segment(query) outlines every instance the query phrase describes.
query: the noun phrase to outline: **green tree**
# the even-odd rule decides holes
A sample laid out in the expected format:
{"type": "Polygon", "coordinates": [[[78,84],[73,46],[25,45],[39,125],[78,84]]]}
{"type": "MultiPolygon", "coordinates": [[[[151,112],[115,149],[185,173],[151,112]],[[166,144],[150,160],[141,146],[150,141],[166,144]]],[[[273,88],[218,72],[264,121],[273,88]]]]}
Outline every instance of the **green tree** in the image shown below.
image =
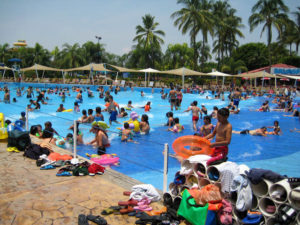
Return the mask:
{"type": "Polygon", "coordinates": [[[213,14],[215,18],[215,27],[216,31],[215,33],[217,37],[213,44],[214,45],[213,52],[217,53],[219,66],[223,63],[224,57],[230,57],[233,51],[239,44],[236,37],[244,38],[244,36],[240,29],[245,26],[240,22],[242,22],[241,18],[235,15],[237,10],[231,8],[230,4],[226,1],[218,1],[213,4],[213,14]]]}
{"type": "Polygon", "coordinates": [[[240,46],[234,51],[232,56],[234,60],[239,61],[237,60],[242,60],[245,64],[245,66],[249,69],[247,70],[252,70],[263,67],[268,65],[268,53],[267,46],[263,43],[248,43],[240,46]]]}
{"type": "Polygon", "coordinates": [[[9,45],[10,44],[6,43],[2,45],[0,45],[0,62],[5,63],[7,63],[7,61],[10,55],[9,50],[9,45]]]}
{"type": "Polygon", "coordinates": [[[140,53],[145,54],[147,55],[142,55],[142,59],[138,61],[140,61],[140,63],[144,60],[149,60],[151,61],[146,61],[141,64],[145,65],[145,64],[150,67],[154,67],[155,63],[155,59],[156,61],[160,54],[161,56],[160,44],[164,43],[163,39],[159,36],[165,36],[165,33],[161,30],[156,30],[156,29],[159,24],[159,23],[154,21],[156,17],[149,15],[151,14],[147,14],[142,18],[143,22],[143,25],[140,25],[136,26],[136,35],[133,41],[137,41],[138,42],[137,46],[139,47],[136,50],[140,53]],[[145,49],[141,49],[142,46],[145,49]]]}
{"type": "Polygon", "coordinates": [[[179,68],[185,66],[190,67],[194,64],[189,60],[192,58],[193,54],[193,49],[189,48],[187,43],[182,43],[184,44],[169,44],[166,50],[164,57],[164,62],[165,68],[163,69],[170,69],[179,68]]]}
{"type": "Polygon", "coordinates": [[[225,64],[223,65],[222,66],[221,71],[225,73],[233,74],[237,74],[240,70],[242,72],[248,71],[247,67],[246,67],[244,62],[241,60],[239,60],[237,61],[232,58],[227,58],[229,59],[225,60],[225,64]]]}
{"type": "Polygon", "coordinates": [[[261,33],[261,37],[263,33],[263,32],[267,30],[267,43],[269,56],[269,65],[271,65],[272,64],[271,59],[271,46],[270,46],[272,42],[272,27],[275,27],[280,37],[281,36],[283,27],[287,22],[288,18],[287,14],[289,10],[287,6],[284,4],[283,0],[258,0],[256,4],[252,7],[252,13],[254,13],[250,16],[248,21],[250,26],[250,31],[252,32],[258,25],[263,24],[263,27],[261,33]]]}
{"type": "Polygon", "coordinates": [[[293,32],[292,37],[293,35],[293,40],[296,46],[296,50],[297,54],[299,53],[298,50],[299,50],[300,40],[300,7],[297,7],[298,11],[292,13],[295,15],[296,19],[295,24],[296,28],[293,32]]]}
{"type": "Polygon", "coordinates": [[[178,11],[174,12],[171,16],[172,19],[175,19],[174,25],[179,27],[177,28],[182,31],[183,34],[189,33],[191,41],[191,45],[194,51],[193,58],[193,67],[196,71],[197,67],[197,48],[196,44],[197,42],[196,38],[198,33],[202,30],[203,42],[206,43],[207,41],[207,36],[208,32],[213,34],[213,23],[212,16],[210,10],[210,4],[205,0],[177,0],[177,4],[181,4],[184,6],[178,11]]]}
{"type": "Polygon", "coordinates": [[[72,68],[76,67],[83,66],[83,65],[85,61],[82,53],[82,49],[81,49],[79,44],[77,43],[73,44],[75,45],[70,45],[66,43],[63,46],[63,48],[61,54],[61,61],[60,66],[66,68],[72,68]]]}
{"type": "Polygon", "coordinates": [[[153,45],[154,44],[163,44],[164,42],[164,40],[159,36],[165,36],[165,33],[161,30],[156,30],[156,29],[159,24],[158,22],[154,22],[155,17],[150,15],[151,14],[146,14],[143,18],[142,16],[143,24],[144,25],[140,25],[136,26],[136,35],[133,41],[137,41],[139,44],[143,44],[145,48],[153,45]]]}

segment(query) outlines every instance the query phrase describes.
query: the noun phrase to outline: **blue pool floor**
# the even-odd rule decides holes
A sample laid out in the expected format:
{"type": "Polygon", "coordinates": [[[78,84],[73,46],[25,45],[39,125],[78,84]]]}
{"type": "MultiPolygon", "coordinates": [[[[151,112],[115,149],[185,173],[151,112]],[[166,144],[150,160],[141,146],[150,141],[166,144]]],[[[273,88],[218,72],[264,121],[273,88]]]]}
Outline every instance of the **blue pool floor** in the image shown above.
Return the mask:
{"type": "MultiPolygon", "coordinates": [[[[174,140],[180,136],[193,134],[191,117],[191,113],[187,112],[182,112],[189,106],[192,101],[197,100],[199,105],[204,104],[211,113],[213,106],[223,107],[229,104],[228,100],[223,101],[219,100],[209,100],[205,98],[211,94],[207,93],[202,96],[195,94],[184,94],[182,106],[180,110],[174,111],[174,117],[178,117],[185,130],[181,133],[177,134],[167,131],[167,127],[162,125],[167,121],[166,114],[170,109],[168,101],[161,99],[158,88],[153,95],[150,89],[135,89],[134,93],[130,91],[121,92],[116,95],[112,93],[115,101],[119,103],[121,107],[125,106],[129,100],[132,100],[134,109],[140,116],[144,113],[148,115],[151,128],[150,135],[138,135],[134,138],[139,144],[121,142],[117,128],[122,125],[114,124],[109,128],[108,136],[111,142],[111,147],[107,149],[108,153],[116,153],[120,158],[120,167],[113,166],[114,169],[143,182],[152,184],[157,188],[162,189],[163,179],[163,151],[165,142],[169,145],[170,153],[174,153],[171,146],[174,140]],[[141,107],[145,105],[150,100],[152,108],[149,113],[145,113],[141,107]],[[146,96],[140,97],[140,91],[144,90],[146,96]]],[[[267,137],[263,137],[233,134],[229,150],[229,160],[239,163],[245,163],[251,168],[259,168],[270,169],[283,175],[294,176],[299,176],[300,168],[300,133],[290,132],[290,130],[295,128],[300,129],[300,123],[298,118],[284,117],[282,112],[270,112],[266,113],[253,111],[249,111],[259,108],[263,101],[267,99],[266,97],[257,97],[245,101],[241,101],[240,105],[241,113],[236,115],[230,115],[229,120],[233,127],[233,130],[254,129],[264,126],[272,126],[275,119],[279,121],[283,134],[279,136],[268,135],[267,137]]],[[[47,105],[42,105],[40,111],[29,112],[29,125],[42,124],[43,126],[45,121],[51,121],[54,127],[62,136],[66,136],[72,123],[81,116],[81,113],[57,113],[56,110],[61,102],[61,98],[57,95],[52,94],[47,95],[50,99],[47,105]]],[[[0,103],[1,112],[3,112],[8,119],[15,120],[20,117],[20,112],[24,110],[29,101],[25,95],[21,97],[17,97],[17,103],[8,104],[0,103]]],[[[80,109],[94,109],[98,106],[104,109],[104,100],[99,98],[93,86],[95,98],[87,98],[86,91],[83,95],[85,101],[80,105],[80,109]]],[[[169,181],[173,179],[174,175],[180,168],[179,162],[176,159],[169,157],[169,181]]],[[[84,141],[87,142],[93,138],[93,134],[89,133],[90,125],[81,124],[80,129],[84,135],[84,141]]],[[[96,149],[84,145],[78,147],[77,151],[79,155],[86,157],[86,153],[96,153],[96,149]]],[[[64,104],[66,109],[73,108],[75,97],[77,93],[71,91],[64,104]]],[[[11,98],[16,96],[16,85],[10,83],[11,94],[11,98]]],[[[34,84],[43,88],[51,87],[50,85],[34,84]]],[[[103,114],[107,123],[109,116],[105,111],[103,114]]],[[[121,123],[129,119],[127,118],[118,119],[121,123]]],[[[3,99],[4,93],[0,91],[0,98],[3,99]]],[[[204,122],[200,121],[197,126],[201,126],[204,122]]],[[[211,122],[216,125],[216,119],[211,122]]],[[[271,108],[275,106],[271,103],[271,108]]]]}

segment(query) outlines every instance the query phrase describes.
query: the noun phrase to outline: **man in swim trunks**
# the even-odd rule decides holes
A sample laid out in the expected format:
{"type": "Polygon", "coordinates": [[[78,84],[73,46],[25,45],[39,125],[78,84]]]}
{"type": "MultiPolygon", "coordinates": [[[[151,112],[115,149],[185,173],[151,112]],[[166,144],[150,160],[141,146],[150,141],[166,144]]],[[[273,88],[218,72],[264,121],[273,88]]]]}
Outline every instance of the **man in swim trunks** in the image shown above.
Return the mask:
{"type": "Polygon", "coordinates": [[[202,118],[202,113],[201,109],[197,106],[197,101],[194,101],[188,109],[183,112],[193,111],[192,112],[193,129],[196,131],[197,131],[197,123],[199,119],[199,113],[201,116],[201,120],[202,118]]]}
{"type": "Polygon", "coordinates": [[[239,89],[240,88],[236,88],[236,89],[232,96],[233,101],[234,105],[238,108],[240,99],[241,99],[241,93],[239,89]]]}
{"type": "Polygon", "coordinates": [[[112,122],[118,123],[120,124],[117,120],[118,111],[120,113],[120,109],[118,104],[117,103],[113,101],[113,97],[111,96],[108,97],[109,102],[105,105],[108,108],[104,109],[110,113],[110,116],[109,121],[111,126],[112,122]],[[117,112],[117,108],[118,110],[117,112]]]}
{"type": "Polygon", "coordinates": [[[175,91],[173,86],[171,86],[171,90],[170,90],[169,94],[168,98],[169,96],[171,107],[172,112],[173,110],[173,108],[174,106],[176,111],[177,109],[177,103],[176,105],[177,101],[177,92],[175,91]]]}
{"type": "Polygon", "coordinates": [[[232,131],[232,133],[237,134],[249,134],[255,136],[267,136],[266,132],[267,130],[267,128],[265,127],[264,127],[257,129],[253,130],[249,130],[247,129],[240,131],[232,131]]]}
{"type": "Polygon", "coordinates": [[[211,143],[210,147],[214,148],[214,152],[211,156],[213,157],[207,161],[207,166],[211,164],[213,162],[219,160],[226,160],[226,159],[228,152],[228,145],[229,145],[231,141],[232,131],[232,125],[228,122],[228,118],[230,113],[228,109],[227,108],[223,108],[219,110],[218,111],[217,116],[218,122],[213,132],[205,137],[206,139],[210,139],[216,136],[215,142],[211,143]]]}

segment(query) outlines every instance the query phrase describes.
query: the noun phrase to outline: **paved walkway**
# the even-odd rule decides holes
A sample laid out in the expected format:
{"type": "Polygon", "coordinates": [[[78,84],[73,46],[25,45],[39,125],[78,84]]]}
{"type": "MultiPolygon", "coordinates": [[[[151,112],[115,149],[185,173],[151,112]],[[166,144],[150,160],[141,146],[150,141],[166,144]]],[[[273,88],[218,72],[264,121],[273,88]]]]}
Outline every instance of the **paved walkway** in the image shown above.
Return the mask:
{"type": "MultiPolygon", "coordinates": [[[[6,151],[6,143],[0,143],[0,225],[12,224],[28,225],[32,224],[41,225],[77,224],[79,214],[86,214],[100,215],[101,211],[109,206],[116,205],[121,200],[128,200],[128,196],[123,196],[123,190],[130,190],[132,186],[139,183],[138,181],[119,173],[111,169],[106,170],[104,175],[77,177],[56,177],[56,170],[41,171],[36,165],[34,160],[23,157],[23,153],[12,153],[6,151]]],[[[125,215],[115,215],[104,216],[109,224],[135,224],[136,218],[125,215]]],[[[161,208],[160,203],[151,204],[155,210],[161,208]]],[[[66,150],[53,147],[58,152],[66,154],[66,150]]],[[[94,224],[92,221],[88,223],[94,224]]]]}

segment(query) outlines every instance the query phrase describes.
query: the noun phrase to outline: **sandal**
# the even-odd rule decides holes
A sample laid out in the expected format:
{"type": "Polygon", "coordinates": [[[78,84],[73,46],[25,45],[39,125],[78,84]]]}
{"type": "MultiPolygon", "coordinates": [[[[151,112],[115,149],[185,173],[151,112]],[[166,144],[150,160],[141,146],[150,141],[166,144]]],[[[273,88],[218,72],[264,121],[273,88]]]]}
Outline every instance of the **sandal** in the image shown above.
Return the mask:
{"type": "Polygon", "coordinates": [[[91,221],[99,225],[106,225],[107,223],[107,221],[103,218],[100,216],[89,215],[85,218],[87,218],[87,220],[91,221]]]}
{"type": "Polygon", "coordinates": [[[108,208],[103,210],[101,213],[103,215],[109,215],[120,210],[122,208],[119,206],[112,206],[108,208]]]}
{"type": "Polygon", "coordinates": [[[80,214],[78,217],[78,225],[89,225],[87,218],[84,214],[80,214]]]}

